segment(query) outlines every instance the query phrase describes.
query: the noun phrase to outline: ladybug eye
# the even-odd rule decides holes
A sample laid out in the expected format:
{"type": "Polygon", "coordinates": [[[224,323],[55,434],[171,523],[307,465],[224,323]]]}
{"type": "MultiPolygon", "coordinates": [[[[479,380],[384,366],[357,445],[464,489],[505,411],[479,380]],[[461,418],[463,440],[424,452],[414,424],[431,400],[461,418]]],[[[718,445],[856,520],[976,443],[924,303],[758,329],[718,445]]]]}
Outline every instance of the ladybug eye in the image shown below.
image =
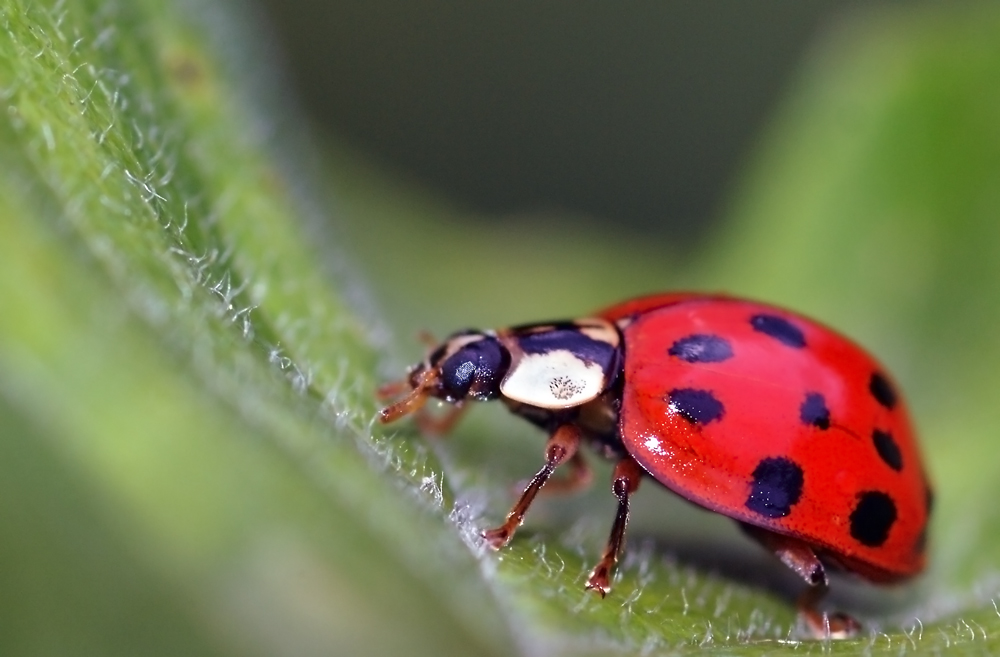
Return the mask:
{"type": "Polygon", "coordinates": [[[496,339],[484,334],[481,338],[463,345],[439,364],[440,386],[448,399],[459,400],[470,396],[478,400],[487,400],[499,396],[499,382],[509,366],[509,355],[496,339]]]}

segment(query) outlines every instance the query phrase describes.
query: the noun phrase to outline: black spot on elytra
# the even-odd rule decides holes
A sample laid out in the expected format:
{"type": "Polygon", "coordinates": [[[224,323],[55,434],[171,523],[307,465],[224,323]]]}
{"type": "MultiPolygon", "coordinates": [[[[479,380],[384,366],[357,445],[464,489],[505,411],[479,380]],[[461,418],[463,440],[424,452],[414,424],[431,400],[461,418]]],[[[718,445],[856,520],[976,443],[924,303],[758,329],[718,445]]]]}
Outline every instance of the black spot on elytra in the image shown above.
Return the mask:
{"type": "Polygon", "coordinates": [[[897,518],[897,511],[893,500],[885,493],[878,491],[867,491],[859,494],[859,502],[850,516],[850,533],[852,537],[863,545],[870,547],[877,547],[882,545],[888,537],[890,531],[897,518]]]}
{"type": "Polygon", "coordinates": [[[733,356],[733,351],[728,341],[716,335],[708,334],[693,334],[676,340],[668,351],[669,355],[677,357],[689,363],[715,363],[725,361],[733,356]]]}
{"type": "Polygon", "coordinates": [[[870,381],[869,389],[874,398],[884,407],[888,409],[893,409],[897,401],[897,395],[895,389],[885,376],[881,372],[876,372],[872,374],[870,381]]]}
{"type": "Polygon", "coordinates": [[[894,470],[901,471],[903,464],[901,452],[897,444],[890,433],[875,428],[872,435],[873,442],[878,454],[882,460],[894,470]]]}
{"type": "Polygon", "coordinates": [[[752,490],[745,504],[747,508],[754,512],[769,518],[779,518],[789,515],[792,506],[797,503],[801,496],[804,479],[802,468],[789,459],[781,457],[771,457],[760,460],[753,473],[752,490]]]}
{"type": "Polygon", "coordinates": [[[716,398],[711,391],[691,388],[672,389],[668,394],[668,403],[671,409],[678,413],[690,422],[697,424],[706,424],[712,421],[720,419],[724,413],[724,405],[716,398]]]}
{"type": "Polygon", "coordinates": [[[830,415],[823,396],[818,393],[808,393],[800,408],[800,418],[803,423],[817,427],[823,430],[829,429],[830,423],[830,415]]]}
{"type": "Polygon", "coordinates": [[[795,348],[804,348],[806,344],[804,333],[791,322],[780,316],[767,314],[759,314],[751,317],[750,323],[754,330],[765,334],[777,340],[787,346],[795,348]]]}

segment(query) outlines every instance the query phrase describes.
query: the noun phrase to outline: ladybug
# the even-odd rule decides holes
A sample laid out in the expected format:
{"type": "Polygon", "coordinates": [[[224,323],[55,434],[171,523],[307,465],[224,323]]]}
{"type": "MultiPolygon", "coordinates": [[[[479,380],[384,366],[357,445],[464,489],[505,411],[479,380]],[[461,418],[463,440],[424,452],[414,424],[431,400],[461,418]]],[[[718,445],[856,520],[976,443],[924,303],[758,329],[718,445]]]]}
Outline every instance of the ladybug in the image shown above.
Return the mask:
{"type": "Polygon", "coordinates": [[[386,424],[419,410],[430,397],[455,405],[449,414],[435,421],[418,413],[424,430],[443,432],[456,420],[468,400],[501,400],[510,410],[548,433],[543,465],[530,481],[502,524],[482,535],[497,550],[510,540],[534,498],[557,468],[567,464],[570,476],[558,482],[563,489],[583,486],[591,478],[579,446],[585,443],[615,461],[612,488],[619,504],[606,548],[585,586],[605,596],[623,544],[631,497],[645,475],[697,505],[729,517],[809,584],[797,603],[807,631],[815,637],[849,637],[861,626],[845,613],[821,613],[816,606],[828,588],[827,567],[848,571],[876,583],[894,583],[918,574],[925,566],[927,526],[933,497],[905,403],[888,372],[860,346],[817,322],[778,307],[720,295],[670,293],[639,298],[614,305],[584,319],[539,323],[489,331],[467,330],[453,334],[410,370],[407,379],[380,389],[383,398],[404,395],[379,413],[386,424]]]}

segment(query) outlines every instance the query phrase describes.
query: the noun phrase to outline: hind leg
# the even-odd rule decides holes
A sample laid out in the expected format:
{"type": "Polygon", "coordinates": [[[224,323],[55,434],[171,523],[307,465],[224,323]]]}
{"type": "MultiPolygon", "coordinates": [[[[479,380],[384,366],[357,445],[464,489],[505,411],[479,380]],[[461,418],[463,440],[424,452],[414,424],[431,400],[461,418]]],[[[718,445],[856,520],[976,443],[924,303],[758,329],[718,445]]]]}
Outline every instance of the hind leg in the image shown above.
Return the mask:
{"type": "Polygon", "coordinates": [[[774,554],[787,566],[802,578],[810,586],[798,597],[797,604],[800,616],[812,637],[819,639],[840,639],[855,636],[861,629],[860,623],[849,615],[840,612],[830,613],[819,611],[816,607],[828,590],[828,581],[824,567],[812,548],[807,544],[799,540],[749,525],[741,524],[742,529],[774,554]]]}

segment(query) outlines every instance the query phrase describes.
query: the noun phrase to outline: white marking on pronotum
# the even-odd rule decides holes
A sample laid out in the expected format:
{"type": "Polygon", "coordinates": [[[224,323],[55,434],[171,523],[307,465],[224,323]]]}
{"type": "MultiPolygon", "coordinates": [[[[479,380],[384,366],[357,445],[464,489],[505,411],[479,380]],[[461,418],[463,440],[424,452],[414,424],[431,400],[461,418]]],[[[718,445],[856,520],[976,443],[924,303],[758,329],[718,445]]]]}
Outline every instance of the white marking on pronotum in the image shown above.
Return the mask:
{"type": "Polygon", "coordinates": [[[605,373],[598,363],[588,363],[568,350],[559,349],[537,354],[524,354],[513,364],[500,386],[503,395],[513,400],[542,408],[567,408],[591,401],[605,390],[605,373]]]}

